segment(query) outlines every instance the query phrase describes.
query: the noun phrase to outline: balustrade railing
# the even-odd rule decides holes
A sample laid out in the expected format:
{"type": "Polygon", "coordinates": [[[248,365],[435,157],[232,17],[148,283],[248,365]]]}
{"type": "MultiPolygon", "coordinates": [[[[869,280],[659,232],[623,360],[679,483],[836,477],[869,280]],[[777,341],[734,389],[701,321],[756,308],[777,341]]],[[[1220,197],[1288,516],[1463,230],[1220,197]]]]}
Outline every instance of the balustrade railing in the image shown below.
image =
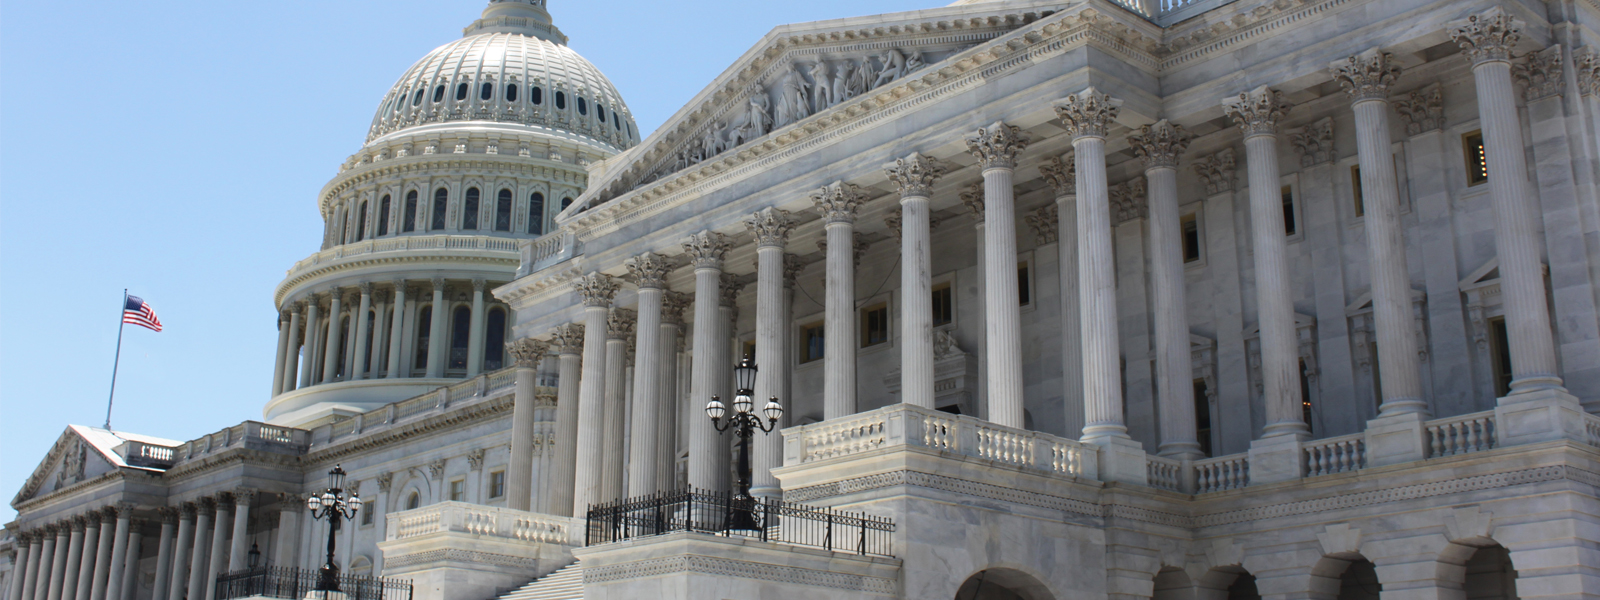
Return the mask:
{"type": "Polygon", "coordinates": [[[905,404],[897,404],[848,417],[784,430],[787,464],[798,464],[870,452],[886,445],[901,444],[980,458],[1014,466],[1076,477],[1091,476],[1096,459],[1094,447],[1044,433],[1001,426],[969,416],[951,414],[905,404]]]}
{"type": "Polygon", "coordinates": [[[387,540],[401,540],[451,532],[502,538],[526,542],[537,542],[568,545],[577,545],[581,540],[578,528],[580,522],[573,518],[460,502],[442,502],[424,507],[387,515],[387,540]]]}
{"type": "Polygon", "coordinates": [[[1349,435],[1313,441],[1304,446],[1303,450],[1307,476],[1318,476],[1344,472],[1364,468],[1366,464],[1366,452],[1363,432],[1349,435]]]}
{"type": "Polygon", "coordinates": [[[1586,428],[1586,435],[1587,443],[1592,446],[1600,447],[1600,416],[1586,413],[1584,416],[1586,428]]]}
{"type": "Polygon", "coordinates": [[[328,261],[376,253],[396,251],[436,249],[505,251],[517,252],[522,239],[475,235],[404,235],[399,237],[370,240],[341,245],[314,254],[298,262],[290,269],[291,273],[328,261]]]}
{"type": "Polygon", "coordinates": [[[1185,492],[1183,480],[1184,463],[1180,461],[1160,456],[1148,456],[1147,469],[1147,478],[1149,486],[1159,489],[1180,492],[1185,492]]]}
{"type": "Polygon", "coordinates": [[[1493,410],[1428,421],[1423,424],[1428,437],[1426,441],[1429,457],[1449,456],[1477,452],[1493,448],[1495,443],[1493,410]]]}
{"type": "Polygon", "coordinates": [[[873,556],[891,556],[894,523],[887,518],[762,498],[743,500],[734,498],[731,494],[690,488],[620,500],[592,506],[587,510],[584,545],[589,546],[680,531],[686,531],[755,538],[765,541],[873,556]]]}
{"type": "Polygon", "coordinates": [[[1242,488],[1249,484],[1249,463],[1247,454],[1236,454],[1194,462],[1196,473],[1196,493],[1200,494],[1242,488]]]}
{"type": "Polygon", "coordinates": [[[121,449],[124,461],[130,465],[140,467],[163,469],[171,467],[176,462],[178,448],[165,446],[154,445],[130,440],[124,443],[121,449]]]}
{"type": "MultiPolygon", "coordinates": [[[[279,598],[289,600],[320,599],[323,595],[315,592],[321,576],[318,570],[271,566],[263,566],[220,574],[215,583],[215,600],[232,600],[237,598],[258,597],[279,598]]],[[[413,600],[413,586],[410,580],[405,580],[347,574],[339,574],[336,579],[339,591],[327,593],[326,597],[332,599],[342,595],[345,600],[413,600]]]]}

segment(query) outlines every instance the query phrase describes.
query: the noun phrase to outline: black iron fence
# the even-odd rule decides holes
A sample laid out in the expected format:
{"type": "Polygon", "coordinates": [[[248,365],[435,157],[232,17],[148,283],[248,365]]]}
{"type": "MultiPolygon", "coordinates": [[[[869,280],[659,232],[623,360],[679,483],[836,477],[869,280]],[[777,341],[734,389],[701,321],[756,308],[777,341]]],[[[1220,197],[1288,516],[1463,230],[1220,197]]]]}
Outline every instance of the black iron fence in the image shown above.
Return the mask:
{"type": "MultiPolygon", "coordinates": [[[[294,600],[302,600],[309,596],[321,600],[322,592],[315,590],[321,574],[318,570],[285,567],[265,566],[219,574],[216,584],[216,600],[226,600],[256,596],[294,600]]],[[[410,581],[358,575],[340,574],[337,579],[339,591],[327,594],[329,600],[412,600],[413,588],[410,581]]]]}
{"type": "Polygon", "coordinates": [[[887,518],[759,498],[744,500],[734,499],[732,494],[690,488],[625,499],[591,506],[587,512],[585,545],[594,545],[678,531],[693,531],[729,536],[745,536],[773,542],[867,555],[891,557],[894,523],[887,518]]]}

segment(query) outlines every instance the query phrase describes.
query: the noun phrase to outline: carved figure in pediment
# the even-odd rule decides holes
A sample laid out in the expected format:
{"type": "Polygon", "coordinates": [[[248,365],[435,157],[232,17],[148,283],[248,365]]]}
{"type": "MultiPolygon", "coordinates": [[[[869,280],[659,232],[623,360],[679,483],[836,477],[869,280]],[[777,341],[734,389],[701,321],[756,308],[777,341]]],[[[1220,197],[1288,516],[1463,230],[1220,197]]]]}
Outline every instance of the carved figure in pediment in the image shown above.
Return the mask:
{"type": "Polygon", "coordinates": [[[719,154],[724,150],[723,143],[723,139],[720,132],[727,127],[724,122],[717,122],[713,126],[706,129],[701,142],[701,148],[703,155],[707,158],[719,154]]]}
{"type": "Polygon", "coordinates": [[[805,118],[810,115],[811,111],[808,100],[809,85],[799,71],[792,65],[784,82],[778,103],[775,119],[775,127],[782,127],[805,118]]]}
{"type": "Polygon", "coordinates": [[[842,61],[834,71],[832,86],[832,92],[830,106],[837,105],[849,100],[853,95],[850,90],[851,75],[855,68],[854,61],[842,61]]]}
{"type": "Polygon", "coordinates": [[[917,70],[925,66],[922,56],[921,51],[913,51],[907,55],[903,74],[908,74],[917,70]]]}
{"type": "Polygon", "coordinates": [[[877,75],[870,87],[875,88],[885,83],[892,82],[906,73],[906,58],[898,49],[890,49],[879,58],[884,67],[877,75]]]}
{"type": "Polygon", "coordinates": [[[764,88],[758,85],[753,87],[742,124],[738,128],[740,132],[740,143],[760,137],[770,131],[772,123],[771,110],[771,102],[764,88]]]}
{"type": "Polygon", "coordinates": [[[828,72],[828,66],[826,62],[820,60],[811,67],[810,72],[813,83],[813,94],[814,100],[813,105],[817,113],[831,106],[833,95],[833,87],[828,72]]]}
{"type": "Polygon", "coordinates": [[[871,90],[876,77],[876,71],[870,59],[863,59],[858,67],[854,69],[847,84],[849,89],[849,97],[854,97],[871,90]]]}

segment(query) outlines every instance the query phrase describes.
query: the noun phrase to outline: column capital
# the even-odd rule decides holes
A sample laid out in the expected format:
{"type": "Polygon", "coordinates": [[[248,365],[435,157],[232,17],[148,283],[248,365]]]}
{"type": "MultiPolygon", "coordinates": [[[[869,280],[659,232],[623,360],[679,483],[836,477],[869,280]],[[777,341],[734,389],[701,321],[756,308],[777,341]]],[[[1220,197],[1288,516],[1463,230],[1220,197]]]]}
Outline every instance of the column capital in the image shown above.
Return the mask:
{"type": "Polygon", "coordinates": [[[836,181],[812,193],[811,197],[816,209],[823,217],[827,224],[839,223],[852,224],[856,218],[859,208],[867,199],[858,186],[841,181],[836,181]]]}
{"type": "Polygon", "coordinates": [[[180,516],[180,512],[178,508],[174,507],[160,507],[155,510],[160,517],[163,524],[177,524],[180,516]]]}
{"type": "Polygon", "coordinates": [[[711,230],[705,230],[689,236],[682,244],[685,251],[690,257],[692,262],[696,269],[706,268],[715,269],[721,269],[731,246],[725,235],[711,230]]]}
{"type": "Polygon", "coordinates": [[[1524,60],[1513,64],[1513,77],[1516,83],[1523,87],[1523,97],[1525,102],[1531,102],[1545,98],[1562,94],[1565,88],[1565,81],[1563,74],[1562,50],[1560,45],[1555,45],[1543,50],[1527,55],[1524,60]]]}
{"type": "Polygon", "coordinates": [[[280,511],[291,511],[296,512],[306,510],[305,503],[307,499],[305,495],[294,493],[280,493],[278,496],[278,505],[280,511]]]}
{"type": "MultiPolygon", "coordinates": [[[[82,514],[71,517],[73,531],[81,532],[85,530],[88,524],[88,519],[86,515],[80,515],[82,514]]],[[[157,511],[165,511],[170,509],[163,507],[157,511]]]]}
{"type": "Polygon", "coordinates": [[[476,293],[480,293],[485,290],[487,283],[486,279],[482,278],[475,278],[471,280],[472,289],[476,293]]]}
{"type": "Polygon", "coordinates": [[[997,168],[1010,169],[1015,167],[1017,155],[1030,143],[1029,138],[1019,127],[1008,125],[1001,121],[997,121],[967,136],[965,142],[969,152],[977,158],[980,165],[984,170],[997,168]]]}
{"type": "Polygon", "coordinates": [[[983,186],[981,181],[969,185],[960,191],[958,195],[961,201],[973,215],[976,221],[981,224],[984,220],[984,205],[983,186]]]}
{"type": "Polygon", "coordinates": [[[1285,116],[1291,106],[1284,98],[1283,93],[1263,86],[1225,98],[1221,101],[1225,114],[1234,119],[1246,138],[1264,135],[1274,135],[1279,121],[1285,116]]]}
{"type": "Polygon", "coordinates": [[[1399,76],[1402,70],[1399,64],[1395,62],[1393,55],[1378,48],[1371,48],[1359,54],[1330,63],[1329,70],[1332,77],[1352,99],[1352,103],[1359,103],[1365,101],[1386,101],[1389,93],[1389,88],[1399,76]]]}
{"type": "Polygon", "coordinates": [[[1049,161],[1039,166],[1040,175],[1054,188],[1057,198],[1076,195],[1076,174],[1075,155],[1072,151],[1062,155],[1051,157],[1049,161]]]}
{"type": "Polygon", "coordinates": [[[303,314],[306,308],[307,304],[304,300],[298,300],[288,303],[288,307],[291,315],[303,314]]]}
{"type": "Polygon", "coordinates": [[[607,321],[607,340],[625,340],[633,336],[636,327],[637,315],[634,310],[621,308],[612,308],[608,314],[607,321]]]}
{"type": "Polygon", "coordinates": [[[1510,62],[1513,48],[1520,39],[1523,22],[1507,14],[1499,7],[1493,7],[1483,12],[1472,15],[1464,19],[1445,24],[1448,34],[1462,49],[1474,66],[1490,62],[1510,62]]]}
{"type": "Polygon", "coordinates": [[[218,504],[217,499],[210,497],[197,498],[195,502],[199,516],[211,516],[215,514],[218,504]]]}
{"type": "Polygon", "coordinates": [[[442,291],[445,289],[446,281],[445,277],[434,277],[429,280],[434,291],[442,291]]]}
{"type": "Polygon", "coordinates": [[[1234,191],[1235,187],[1236,157],[1234,150],[1230,148],[1225,148],[1213,154],[1198,159],[1193,166],[1194,170],[1204,183],[1208,195],[1234,191]]]}
{"type": "Polygon", "coordinates": [[[360,295],[370,297],[373,291],[373,284],[368,281],[360,281],[357,286],[360,295]]]}
{"type": "Polygon", "coordinates": [[[522,338],[505,344],[506,351],[512,357],[516,367],[521,368],[536,368],[545,356],[549,354],[550,343],[545,341],[533,338],[522,338]]]}
{"type": "Polygon", "coordinates": [[[1036,244],[1041,246],[1058,241],[1059,230],[1058,225],[1058,209],[1056,204],[1050,203],[1024,216],[1024,220],[1036,237],[1036,244]]]}
{"type": "Polygon", "coordinates": [[[560,354],[568,354],[577,355],[581,354],[585,335],[585,326],[580,323],[568,323],[552,327],[552,344],[558,348],[560,354]]]}
{"type": "Polygon", "coordinates": [[[736,308],[738,295],[745,286],[744,282],[739,281],[736,275],[729,273],[722,273],[719,282],[720,295],[719,296],[720,306],[732,308],[736,308]]]}
{"type": "Polygon", "coordinates": [[[385,494],[391,491],[394,477],[394,473],[386,471],[376,474],[376,481],[378,488],[379,494],[385,494]]]}
{"type": "Polygon", "coordinates": [[[784,287],[793,287],[798,276],[806,266],[799,255],[786,253],[783,255],[784,287]]]}
{"type": "Polygon", "coordinates": [[[1405,123],[1405,128],[1407,136],[1415,136],[1427,131],[1441,130],[1443,126],[1442,86],[1436,82],[1420,89],[1411,91],[1407,96],[1392,102],[1395,109],[1405,123]]]}
{"type": "Polygon", "coordinates": [[[235,498],[231,492],[219,492],[214,496],[217,510],[223,510],[227,506],[235,505],[235,498]]]}
{"type": "Polygon", "coordinates": [[[292,320],[292,314],[290,310],[280,310],[280,329],[286,324],[292,320]]]}
{"type": "Polygon", "coordinates": [[[573,281],[573,288],[580,296],[585,307],[605,307],[610,305],[620,286],[608,275],[596,272],[591,272],[573,281]]]}
{"type": "Polygon", "coordinates": [[[446,470],[446,459],[441,458],[433,461],[427,465],[431,478],[437,480],[442,480],[446,470]]]}
{"type": "Polygon", "coordinates": [[[195,518],[199,507],[193,502],[184,502],[177,507],[181,519],[192,520],[195,518]]]}
{"type": "Polygon", "coordinates": [[[407,281],[404,279],[395,279],[390,281],[390,285],[397,291],[404,291],[407,287],[407,281]]]}
{"type": "Polygon", "coordinates": [[[1113,121],[1118,117],[1123,101],[1090,87],[1054,103],[1053,108],[1058,117],[1063,123],[1070,140],[1084,137],[1105,138],[1113,121]]]}
{"type": "Polygon", "coordinates": [[[1309,125],[1291,130],[1287,132],[1290,143],[1295,149],[1302,168],[1335,161],[1338,157],[1334,146],[1333,121],[1332,117],[1326,117],[1309,125]]]}
{"type": "Polygon", "coordinates": [[[486,449],[481,448],[468,452],[467,457],[470,471],[479,471],[482,469],[486,455],[486,449]]]}
{"type": "Polygon", "coordinates": [[[782,248],[795,228],[795,224],[789,212],[773,207],[767,207],[751,215],[745,219],[744,223],[754,236],[758,247],[775,247],[782,248]]]}
{"type": "Polygon", "coordinates": [[[1112,223],[1116,225],[1130,220],[1145,218],[1147,214],[1147,183],[1145,177],[1137,177],[1128,181],[1111,186],[1108,191],[1109,198],[1112,210],[1112,223]]]}
{"type": "Polygon", "coordinates": [[[1586,96],[1600,97],[1600,52],[1593,47],[1589,47],[1584,49],[1575,56],[1574,62],[1577,68],[1576,72],[1579,91],[1581,95],[1586,96]]]}
{"type": "Polygon", "coordinates": [[[253,504],[258,492],[257,490],[244,488],[237,488],[231,492],[236,506],[241,504],[247,507],[253,504]]]}
{"type": "Polygon", "coordinates": [[[675,325],[682,324],[685,310],[693,304],[693,297],[689,294],[665,289],[662,299],[662,323],[675,325]]]}
{"type": "Polygon", "coordinates": [[[671,260],[664,256],[649,252],[647,252],[624,261],[625,266],[633,277],[636,284],[640,289],[660,289],[664,287],[666,278],[676,265],[671,260]]]}
{"type": "Polygon", "coordinates": [[[888,179],[897,186],[902,198],[931,196],[933,184],[948,170],[942,161],[914,152],[909,155],[884,165],[883,168],[888,179]]]}
{"type": "Polygon", "coordinates": [[[1176,169],[1181,154],[1186,151],[1192,137],[1185,129],[1164,119],[1154,123],[1141,126],[1138,133],[1129,135],[1127,139],[1136,156],[1142,159],[1145,169],[1166,168],[1176,169]]]}

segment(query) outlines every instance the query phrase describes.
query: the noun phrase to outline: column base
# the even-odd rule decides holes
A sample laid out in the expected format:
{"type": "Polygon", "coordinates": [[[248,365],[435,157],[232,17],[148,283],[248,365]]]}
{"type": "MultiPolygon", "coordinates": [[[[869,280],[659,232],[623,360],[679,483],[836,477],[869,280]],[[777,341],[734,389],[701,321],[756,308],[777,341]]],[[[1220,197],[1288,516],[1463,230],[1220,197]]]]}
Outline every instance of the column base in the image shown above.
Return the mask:
{"type": "Polygon", "coordinates": [[[1587,416],[1577,398],[1563,389],[1543,389],[1499,398],[1495,410],[1495,427],[1496,445],[1500,447],[1565,439],[1583,443],[1587,441],[1586,422],[1587,416]]]}
{"type": "Polygon", "coordinates": [[[1119,435],[1106,435],[1081,439],[1081,443],[1092,444],[1098,447],[1097,473],[1099,481],[1148,485],[1148,459],[1142,445],[1125,434],[1119,435]]]}
{"type": "Polygon", "coordinates": [[[1255,439],[1248,450],[1249,470],[1249,484],[1254,485],[1296,480],[1304,478],[1306,461],[1303,457],[1303,436],[1286,434],[1255,439]]]}
{"type": "Polygon", "coordinates": [[[1367,466],[1381,466],[1421,460],[1427,457],[1427,436],[1424,429],[1425,415],[1419,412],[1408,412],[1384,416],[1380,416],[1368,421],[1364,433],[1364,440],[1367,466]]]}

